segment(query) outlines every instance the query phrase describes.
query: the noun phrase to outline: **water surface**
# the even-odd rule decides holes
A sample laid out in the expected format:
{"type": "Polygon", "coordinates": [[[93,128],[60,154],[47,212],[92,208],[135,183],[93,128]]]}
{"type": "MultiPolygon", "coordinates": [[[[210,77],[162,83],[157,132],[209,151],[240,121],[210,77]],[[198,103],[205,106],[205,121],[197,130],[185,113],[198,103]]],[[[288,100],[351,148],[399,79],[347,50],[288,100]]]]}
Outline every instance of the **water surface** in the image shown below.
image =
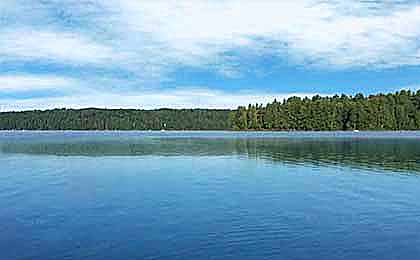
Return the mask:
{"type": "Polygon", "coordinates": [[[3,259],[286,259],[417,259],[420,251],[420,132],[369,132],[365,133],[333,132],[286,133],[258,132],[237,133],[233,132],[0,132],[0,250],[3,259]]]}

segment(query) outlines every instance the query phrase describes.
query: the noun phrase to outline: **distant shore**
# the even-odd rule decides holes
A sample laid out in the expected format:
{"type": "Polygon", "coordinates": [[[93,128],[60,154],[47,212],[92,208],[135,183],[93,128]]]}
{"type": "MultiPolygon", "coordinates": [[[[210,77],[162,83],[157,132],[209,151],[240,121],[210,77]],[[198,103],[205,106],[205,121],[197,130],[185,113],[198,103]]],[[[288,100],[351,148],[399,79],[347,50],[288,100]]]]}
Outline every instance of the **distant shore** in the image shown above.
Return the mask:
{"type": "Polygon", "coordinates": [[[354,96],[338,95],[327,97],[315,96],[311,98],[292,97],[281,101],[276,100],[265,105],[259,104],[251,104],[239,107],[235,110],[227,109],[159,109],[152,110],[130,109],[97,109],[99,108],[38,110],[15,112],[0,112],[0,130],[127,130],[166,130],[210,130],[259,131],[383,131],[420,130],[420,91],[414,92],[407,90],[402,90],[395,93],[370,95],[365,97],[362,93],[354,96]]]}

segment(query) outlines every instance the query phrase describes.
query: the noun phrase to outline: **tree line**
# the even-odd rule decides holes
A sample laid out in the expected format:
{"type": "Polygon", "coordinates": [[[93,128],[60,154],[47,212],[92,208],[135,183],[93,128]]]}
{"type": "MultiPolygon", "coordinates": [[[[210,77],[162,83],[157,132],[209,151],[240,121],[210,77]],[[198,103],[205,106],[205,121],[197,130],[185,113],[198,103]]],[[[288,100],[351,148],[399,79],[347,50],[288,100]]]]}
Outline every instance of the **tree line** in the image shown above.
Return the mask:
{"type": "Polygon", "coordinates": [[[356,94],[355,96],[337,95],[330,97],[322,97],[318,95],[311,98],[292,97],[281,102],[275,101],[264,106],[257,104],[246,107],[240,107],[231,114],[231,121],[234,129],[241,130],[304,130],[302,131],[318,130],[416,130],[420,129],[420,91],[414,92],[407,90],[402,90],[395,93],[371,95],[366,97],[362,94],[356,94]]]}
{"type": "Polygon", "coordinates": [[[231,128],[229,117],[230,110],[202,109],[167,109],[147,110],[125,109],[103,109],[89,108],[87,109],[58,109],[42,111],[37,110],[33,111],[11,112],[6,112],[0,113],[0,129],[3,130],[65,130],[159,130],[163,129],[172,130],[221,130],[231,128]]]}
{"type": "Polygon", "coordinates": [[[251,104],[247,106],[241,106],[234,110],[214,109],[164,109],[148,110],[126,109],[98,109],[94,108],[82,109],[57,109],[41,111],[0,112],[0,130],[125,130],[158,130],[162,129],[173,130],[301,130],[305,131],[316,130],[420,130],[420,91],[414,92],[407,90],[402,90],[395,93],[371,95],[366,97],[362,94],[357,94],[353,96],[341,95],[323,97],[317,96],[310,98],[293,97],[280,101],[275,100],[267,105],[257,104],[251,104]]]}

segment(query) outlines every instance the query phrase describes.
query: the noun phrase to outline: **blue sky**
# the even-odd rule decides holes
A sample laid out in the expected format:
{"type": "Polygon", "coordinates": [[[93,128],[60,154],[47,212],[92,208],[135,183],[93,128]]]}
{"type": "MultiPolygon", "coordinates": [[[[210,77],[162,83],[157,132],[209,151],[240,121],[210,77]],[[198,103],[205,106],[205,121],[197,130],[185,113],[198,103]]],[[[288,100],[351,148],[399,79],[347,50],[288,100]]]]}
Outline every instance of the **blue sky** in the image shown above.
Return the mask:
{"type": "Polygon", "coordinates": [[[250,103],[264,103],[294,95],[304,96],[321,95],[390,92],[408,88],[414,90],[420,89],[420,2],[400,0],[369,1],[365,0],[329,0],[259,1],[235,0],[196,1],[148,0],[1,0],[0,5],[0,107],[1,111],[71,107],[75,108],[88,107],[125,108],[193,107],[230,108],[250,103]]]}

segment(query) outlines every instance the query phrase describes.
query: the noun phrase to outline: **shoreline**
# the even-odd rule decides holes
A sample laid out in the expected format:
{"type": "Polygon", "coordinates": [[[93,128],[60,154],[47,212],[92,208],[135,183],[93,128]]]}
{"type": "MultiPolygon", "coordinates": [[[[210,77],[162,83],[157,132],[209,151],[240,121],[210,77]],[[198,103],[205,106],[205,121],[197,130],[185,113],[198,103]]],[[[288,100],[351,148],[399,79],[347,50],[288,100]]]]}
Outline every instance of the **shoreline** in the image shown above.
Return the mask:
{"type": "Polygon", "coordinates": [[[363,133],[373,133],[371,132],[383,133],[390,132],[388,133],[409,132],[420,132],[420,128],[419,130],[360,130],[356,131],[352,130],[231,130],[227,129],[223,130],[199,130],[195,129],[187,130],[176,129],[154,130],[123,130],[125,129],[117,130],[94,130],[72,129],[65,130],[59,129],[26,129],[18,130],[14,129],[10,130],[6,129],[7,130],[0,130],[0,134],[2,132],[140,132],[151,133],[180,132],[219,132],[242,133],[352,133],[356,134],[363,133]]]}

